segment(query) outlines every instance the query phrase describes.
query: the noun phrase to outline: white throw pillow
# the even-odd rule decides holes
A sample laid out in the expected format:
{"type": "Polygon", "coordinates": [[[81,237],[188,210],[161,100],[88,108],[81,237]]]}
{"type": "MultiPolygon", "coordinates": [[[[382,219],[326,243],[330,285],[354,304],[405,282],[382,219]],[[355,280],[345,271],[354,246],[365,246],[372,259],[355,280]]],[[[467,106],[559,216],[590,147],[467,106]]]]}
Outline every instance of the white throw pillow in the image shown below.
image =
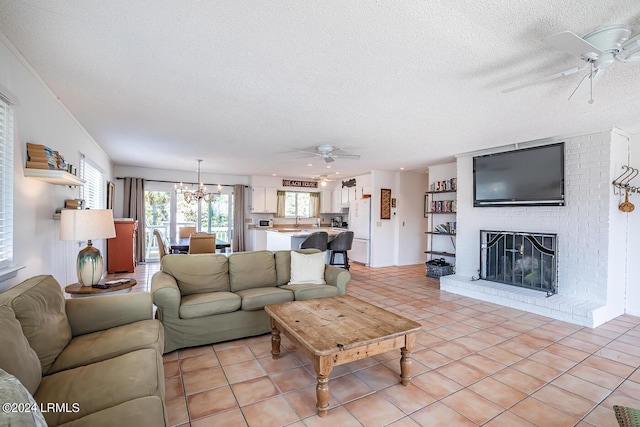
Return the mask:
{"type": "Polygon", "coordinates": [[[321,252],[308,254],[304,254],[293,251],[291,253],[291,275],[289,284],[326,284],[324,279],[325,263],[325,252],[321,252]]]}

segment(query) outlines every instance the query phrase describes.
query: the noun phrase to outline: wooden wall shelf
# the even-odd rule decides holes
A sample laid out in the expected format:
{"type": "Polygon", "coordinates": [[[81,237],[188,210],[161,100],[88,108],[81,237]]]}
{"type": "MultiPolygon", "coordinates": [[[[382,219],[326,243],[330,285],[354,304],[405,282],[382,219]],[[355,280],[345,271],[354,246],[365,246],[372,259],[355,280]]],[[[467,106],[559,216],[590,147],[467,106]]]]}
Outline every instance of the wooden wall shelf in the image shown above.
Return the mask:
{"type": "Polygon", "coordinates": [[[56,170],[36,169],[24,168],[24,176],[30,178],[36,179],[57,185],[80,186],[84,185],[85,181],[74,175],[62,170],[56,170]]]}

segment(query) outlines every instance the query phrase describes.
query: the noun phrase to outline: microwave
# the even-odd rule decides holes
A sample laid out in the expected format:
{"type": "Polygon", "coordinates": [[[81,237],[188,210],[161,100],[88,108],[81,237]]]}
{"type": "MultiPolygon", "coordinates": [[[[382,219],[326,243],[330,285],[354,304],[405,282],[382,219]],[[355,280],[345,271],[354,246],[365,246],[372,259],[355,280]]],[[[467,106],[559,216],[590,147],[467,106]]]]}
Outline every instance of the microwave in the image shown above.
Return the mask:
{"type": "Polygon", "coordinates": [[[269,220],[259,220],[259,226],[262,227],[270,227],[271,225],[271,221],[269,220]]]}

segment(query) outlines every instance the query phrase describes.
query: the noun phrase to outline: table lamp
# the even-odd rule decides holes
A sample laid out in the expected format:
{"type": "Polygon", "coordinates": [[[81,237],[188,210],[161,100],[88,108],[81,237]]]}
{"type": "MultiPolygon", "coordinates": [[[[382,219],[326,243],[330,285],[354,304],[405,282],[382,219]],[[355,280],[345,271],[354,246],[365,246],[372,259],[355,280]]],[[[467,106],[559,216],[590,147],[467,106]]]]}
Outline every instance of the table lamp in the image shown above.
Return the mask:
{"type": "Polygon", "coordinates": [[[82,241],[87,240],[87,246],[79,252],[76,265],[79,283],[84,286],[91,286],[100,282],[103,271],[103,259],[99,250],[92,246],[92,240],[101,239],[112,238],[116,236],[112,210],[108,209],[86,209],[82,210],[72,209],[63,209],[61,213],[60,236],[60,240],[73,240],[82,241]]]}

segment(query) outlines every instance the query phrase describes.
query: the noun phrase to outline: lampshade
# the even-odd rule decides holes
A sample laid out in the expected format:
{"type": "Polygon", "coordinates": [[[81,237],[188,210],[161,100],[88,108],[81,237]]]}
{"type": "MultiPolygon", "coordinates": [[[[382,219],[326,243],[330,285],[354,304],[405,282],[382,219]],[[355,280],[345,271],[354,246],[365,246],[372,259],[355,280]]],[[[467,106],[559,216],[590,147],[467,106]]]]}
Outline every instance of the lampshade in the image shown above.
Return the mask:
{"type": "Polygon", "coordinates": [[[108,209],[86,209],[82,210],[74,209],[63,209],[61,212],[60,235],[60,240],[75,240],[79,241],[112,238],[116,236],[112,210],[108,209]]]}
{"type": "Polygon", "coordinates": [[[115,228],[113,218],[112,210],[93,210],[87,209],[83,210],[63,209],[61,213],[60,236],[60,240],[75,240],[82,241],[87,240],[87,246],[79,252],[76,265],[79,283],[84,286],[91,286],[99,283],[103,272],[103,260],[100,251],[92,246],[92,240],[110,238],[116,237],[115,228]]]}

